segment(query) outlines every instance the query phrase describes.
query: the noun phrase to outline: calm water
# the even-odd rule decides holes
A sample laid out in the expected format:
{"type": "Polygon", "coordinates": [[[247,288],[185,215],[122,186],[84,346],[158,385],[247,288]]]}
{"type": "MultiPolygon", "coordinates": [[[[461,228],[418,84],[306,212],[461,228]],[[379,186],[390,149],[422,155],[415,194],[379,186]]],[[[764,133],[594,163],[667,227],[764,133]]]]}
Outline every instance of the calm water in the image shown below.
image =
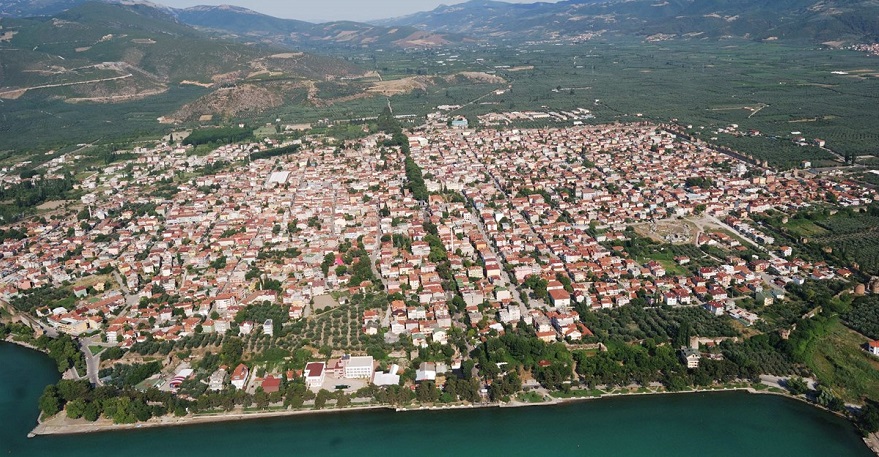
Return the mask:
{"type": "Polygon", "coordinates": [[[171,455],[224,457],[293,456],[390,456],[401,455],[436,456],[635,456],[640,457],[689,456],[735,457],[752,456],[792,457],[873,456],[848,422],[804,404],[784,398],[736,393],[721,393],[619,398],[548,407],[394,413],[383,411],[318,415],[60,437],[25,438],[36,421],[36,401],[45,385],[58,379],[52,363],[43,355],[10,344],[0,343],[0,438],[0,456],[87,456],[114,455],[130,457],[171,455]]]}

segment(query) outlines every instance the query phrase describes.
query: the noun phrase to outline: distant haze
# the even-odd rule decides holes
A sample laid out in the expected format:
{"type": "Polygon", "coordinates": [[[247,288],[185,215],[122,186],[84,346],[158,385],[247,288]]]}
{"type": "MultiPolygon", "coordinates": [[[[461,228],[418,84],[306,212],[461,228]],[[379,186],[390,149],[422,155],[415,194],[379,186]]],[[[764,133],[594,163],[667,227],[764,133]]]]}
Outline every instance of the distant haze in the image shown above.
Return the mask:
{"type": "MultiPolygon", "coordinates": [[[[200,5],[213,5],[230,4],[254,10],[264,14],[282,18],[303,20],[313,22],[321,22],[341,20],[364,21],[396,17],[433,9],[442,4],[451,5],[464,2],[460,0],[300,0],[251,0],[247,1],[173,0],[157,0],[158,3],[177,8],[183,8],[200,5]]],[[[534,0],[504,0],[508,3],[534,3],[534,0]]],[[[559,0],[544,0],[548,3],[553,3],[559,0]]]]}

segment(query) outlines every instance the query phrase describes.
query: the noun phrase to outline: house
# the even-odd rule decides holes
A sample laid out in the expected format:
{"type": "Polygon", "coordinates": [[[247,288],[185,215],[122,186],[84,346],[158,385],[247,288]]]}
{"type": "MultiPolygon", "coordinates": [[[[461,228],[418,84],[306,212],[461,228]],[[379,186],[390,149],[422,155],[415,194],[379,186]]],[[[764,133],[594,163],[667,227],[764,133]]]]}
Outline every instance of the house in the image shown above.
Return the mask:
{"type": "Polygon", "coordinates": [[[416,382],[431,381],[435,381],[437,373],[436,364],[432,362],[422,362],[418,369],[416,372],[416,382]]]}
{"type": "Polygon", "coordinates": [[[720,316],[724,314],[724,304],[720,302],[716,301],[705,303],[704,308],[709,311],[709,313],[715,316],[720,316]]]}
{"type": "Polygon", "coordinates": [[[275,377],[269,374],[263,381],[261,386],[262,386],[263,391],[267,393],[271,393],[278,392],[280,388],[281,379],[275,377]]]}
{"type": "Polygon", "coordinates": [[[232,385],[239,389],[244,389],[249,375],[249,370],[247,366],[242,363],[237,366],[233,372],[231,379],[232,385]]]}
{"type": "Polygon", "coordinates": [[[558,307],[567,307],[571,305],[570,295],[567,291],[563,290],[559,290],[550,290],[549,293],[550,300],[553,306],[558,307]]]}
{"type": "Polygon", "coordinates": [[[363,330],[365,334],[370,335],[375,335],[379,333],[380,325],[380,324],[374,321],[369,321],[366,325],[363,330]]]}
{"type": "Polygon", "coordinates": [[[388,374],[381,371],[376,372],[373,378],[373,384],[379,386],[398,385],[400,380],[400,375],[396,373],[400,370],[398,365],[395,364],[390,367],[388,374]]]}
{"type": "Polygon", "coordinates": [[[699,363],[701,358],[701,355],[697,349],[689,348],[681,348],[681,357],[682,361],[686,364],[688,369],[694,369],[699,367],[699,363]]]}
{"type": "Polygon", "coordinates": [[[765,306],[769,306],[773,304],[775,299],[771,292],[763,291],[759,291],[755,296],[757,303],[765,306]]]}
{"type": "Polygon", "coordinates": [[[306,386],[310,388],[320,388],[325,379],[325,362],[310,362],[305,366],[304,374],[306,386]]]}
{"type": "Polygon", "coordinates": [[[537,338],[547,343],[552,343],[556,341],[556,333],[553,329],[548,331],[537,331],[536,334],[537,338]]]}
{"type": "Polygon", "coordinates": [[[88,295],[87,288],[84,286],[78,286],[73,288],[73,291],[76,298],[83,298],[87,296],[88,295]]]}
{"type": "Polygon", "coordinates": [[[219,391],[223,389],[225,378],[227,373],[225,369],[220,368],[212,374],[209,380],[209,390],[214,391],[219,391]]]}
{"type": "Polygon", "coordinates": [[[370,379],[373,374],[374,361],[372,356],[362,356],[358,357],[351,357],[347,362],[344,369],[344,377],[350,379],[370,379]]]}
{"type": "Polygon", "coordinates": [[[263,327],[263,331],[264,335],[273,336],[273,331],[274,327],[272,319],[268,319],[264,322],[263,327]]]}
{"type": "Polygon", "coordinates": [[[868,346],[869,352],[875,355],[879,356],[879,340],[868,341],[868,346]]]}

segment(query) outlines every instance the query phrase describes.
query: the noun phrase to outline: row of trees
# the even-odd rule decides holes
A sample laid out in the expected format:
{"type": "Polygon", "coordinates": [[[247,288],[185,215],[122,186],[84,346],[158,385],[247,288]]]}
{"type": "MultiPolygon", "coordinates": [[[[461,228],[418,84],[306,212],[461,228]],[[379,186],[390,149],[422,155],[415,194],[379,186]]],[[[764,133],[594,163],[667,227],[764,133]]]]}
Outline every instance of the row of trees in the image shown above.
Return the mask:
{"type": "Polygon", "coordinates": [[[39,400],[39,406],[42,413],[48,416],[54,415],[65,409],[67,417],[74,419],[84,418],[89,421],[94,421],[103,416],[118,424],[129,424],[173,413],[178,416],[186,415],[190,402],[177,397],[169,392],[162,392],[154,388],[141,392],[132,388],[120,389],[112,385],[92,388],[88,382],[61,379],[57,384],[47,386],[39,400]]]}

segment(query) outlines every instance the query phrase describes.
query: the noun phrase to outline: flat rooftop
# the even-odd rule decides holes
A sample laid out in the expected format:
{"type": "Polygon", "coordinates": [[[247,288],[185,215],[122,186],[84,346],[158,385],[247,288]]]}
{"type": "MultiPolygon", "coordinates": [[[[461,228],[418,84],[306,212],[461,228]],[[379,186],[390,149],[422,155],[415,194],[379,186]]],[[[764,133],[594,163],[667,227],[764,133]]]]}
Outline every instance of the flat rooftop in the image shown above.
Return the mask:
{"type": "Polygon", "coordinates": [[[374,364],[374,360],[372,356],[361,356],[357,357],[351,357],[347,363],[347,367],[372,367],[374,364]]]}

